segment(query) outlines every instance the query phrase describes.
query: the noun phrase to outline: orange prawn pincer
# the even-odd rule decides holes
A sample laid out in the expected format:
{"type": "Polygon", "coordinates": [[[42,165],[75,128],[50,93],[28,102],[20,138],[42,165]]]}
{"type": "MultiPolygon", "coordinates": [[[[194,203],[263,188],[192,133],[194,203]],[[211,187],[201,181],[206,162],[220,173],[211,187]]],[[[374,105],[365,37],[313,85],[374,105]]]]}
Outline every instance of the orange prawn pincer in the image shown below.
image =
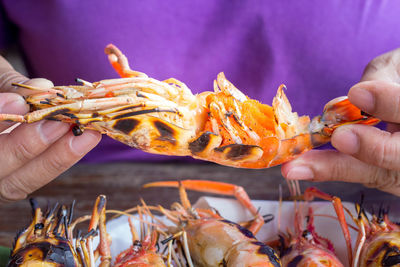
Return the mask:
{"type": "Polygon", "coordinates": [[[29,123],[45,119],[58,120],[75,124],[74,133],[79,134],[85,129],[96,130],[128,145],[150,153],[192,157],[234,167],[251,168],[266,168],[281,164],[294,158],[304,152],[328,142],[333,131],[338,126],[349,123],[376,124],[379,120],[363,113],[345,98],[337,98],[329,102],[325,107],[322,115],[311,119],[307,116],[300,117],[291,110],[291,106],[283,91],[284,85],[280,86],[271,107],[249,98],[228,81],[223,73],[219,73],[214,84],[214,92],[208,91],[194,95],[184,83],[172,78],[162,81],[151,78],[143,73],[131,70],[126,57],[111,43],[105,50],[111,64],[120,75],[122,79],[110,79],[92,83],[77,78],[82,86],[57,86],[51,89],[34,88],[20,83],[15,85],[33,90],[31,94],[25,98],[33,111],[23,116],[11,114],[0,114],[0,120],[29,123]]]}

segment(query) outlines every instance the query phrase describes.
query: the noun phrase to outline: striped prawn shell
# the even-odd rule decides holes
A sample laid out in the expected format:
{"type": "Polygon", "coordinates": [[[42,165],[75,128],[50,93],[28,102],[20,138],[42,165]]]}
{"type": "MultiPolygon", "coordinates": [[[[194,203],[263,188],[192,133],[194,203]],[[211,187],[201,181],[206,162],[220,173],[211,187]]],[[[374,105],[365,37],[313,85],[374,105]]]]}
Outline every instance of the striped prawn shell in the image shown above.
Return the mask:
{"type": "Polygon", "coordinates": [[[363,246],[362,251],[360,257],[360,262],[359,267],[363,267],[392,266],[400,266],[400,231],[392,231],[390,232],[379,232],[369,237],[366,242],[363,246]]]}
{"type": "Polygon", "coordinates": [[[33,213],[33,219],[29,226],[17,234],[7,267],[8,266],[49,266],[77,267],[86,266],[90,267],[95,266],[95,260],[94,251],[92,245],[93,236],[97,234],[97,228],[100,228],[100,239],[99,250],[101,258],[100,266],[108,266],[111,257],[109,252],[107,241],[105,237],[105,210],[106,200],[105,196],[99,195],[96,200],[91,217],[88,233],[84,235],[79,234],[75,238],[73,235],[74,228],[85,216],[73,221],[73,211],[75,202],[73,202],[69,209],[64,205],[60,206],[56,204],[50,209],[43,213],[36,200],[30,199],[33,213]]]}
{"type": "Polygon", "coordinates": [[[8,265],[9,267],[20,266],[67,266],[69,267],[80,266],[80,261],[77,253],[72,244],[72,238],[65,226],[69,225],[72,216],[68,216],[66,206],[61,206],[56,215],[55,213],[58,205],[56,205],[44,215],[35,199],[30,199],[34,217],[30,225],[25,229],[17,234],[8,265]]]}
{"type": "Polygon", "coordinates": [[[286,253],[281,258],[282,262],[282,266],[293,267],[309,267],[313,266],[318,267],[342,267],[344,266],[334,254],[330,250],[318,245],[307,242],[303,244],[298,243],[287,249],[286,253]]]}

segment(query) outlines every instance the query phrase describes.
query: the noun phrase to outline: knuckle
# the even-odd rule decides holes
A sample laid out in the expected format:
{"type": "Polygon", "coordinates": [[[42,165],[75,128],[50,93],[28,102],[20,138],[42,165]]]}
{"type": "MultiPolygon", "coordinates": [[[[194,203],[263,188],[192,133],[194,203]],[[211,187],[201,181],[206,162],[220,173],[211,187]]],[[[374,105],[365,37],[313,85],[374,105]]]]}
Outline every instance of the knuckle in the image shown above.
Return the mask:
{"type": "Polygon", "coordinates": [[[390,191],[394,189],[395,188],[399,188],[400,190],[400,172],[384,169],[380,169],[378,168],[376,169],[370,173],[369,182],[364,184],[365,186],[378,189],[384,191],[390,191]]]}
{"type": "MultiPolygon", "coordinates": [[[[348,177],[350,172],[350,169],[346,160],[339,160],[334,163],[336,164],[332,164],[332,169],[328,171],[328,175],[334,179],[338,178],[339,177],[348,177]]],[[[334,153],[340,153],[338,152],[334,151],[336,152],[334,153]]]]}
{"type": "Polygon", "coordinates": [[[18,183],[12,182],[16,180],[14,179],[5,179],[7,180],[3,180],[0,184],[0,201],[7,202],[15,201],[25,199],[30,192],[25,191],[28,188],[18,183]]]}
{"type": "Polygon", "coordinates": [[[30,148],[29,145],[25,142],[20,142],[15,145],[12,146],[11,152],[13,157],[20,162],[25,162],[29,161],[35,157],[36,155],[34,149],[30,148]]]}
{"type": "Polygon", "coordinates": [[[53,157],[52,156],[51,160],[45,161],[42,162],[44,168],[47,172],[48,173],[59,173],[69,168],[71,164],[70,165],[70,160],[57,156],[53,157]]]}
{"type": "Polygon", "coordinates": [[[385,137],[380,139],[382,140],[382,141],[374,146],[371,150],[372,153],[367,153],[371,155],[372,155],[372,159],[375,161],[374,164],[380,167],[391,169],[395,168],[399,164],[398,160],[400,155],[400,151],[399,147],[390,136],[385,137]]]}
{"type": "Polygon", "coordinates": [[[392,68],[395,64],[393,56],[390,52],[385,54],[381,55],[371,60],[367,65],[364,70],[364,75],[373,75],[379,72],[385,71],[392,68]]]}
{"type": "Polygon", "coordinates": [[[380,61],[379,57],[377,58],[375,58],[369,62],[366,66],[364,70],[364,74],[369,73],[375,73],[379,68],[380,62],[378,61],[380,61]]]}

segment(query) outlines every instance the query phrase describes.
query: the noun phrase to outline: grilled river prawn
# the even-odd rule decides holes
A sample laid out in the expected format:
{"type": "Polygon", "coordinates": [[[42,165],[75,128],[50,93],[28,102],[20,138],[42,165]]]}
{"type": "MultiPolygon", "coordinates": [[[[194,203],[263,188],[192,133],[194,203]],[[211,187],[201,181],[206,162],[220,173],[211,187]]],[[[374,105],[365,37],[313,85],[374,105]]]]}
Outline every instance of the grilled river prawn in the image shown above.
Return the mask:
{"type": "Polygon", "coordinates": [[[369,219],[368,216],[365,212],[362,199],[361,202],[356,204],[357,217],[353,216],[352,217],[358,228],[358,235],[354,251],[354,257],[352,267],[370,267],[393,266],[400,266],[400,225],[391,221],[388,216],[388,211],[380,207],[377,215],[373,214],[369,219]]]}
{"type": "Polygon", "coordinates": [[[214,92],[204,92],[194,96],[185,84],[173,78],[161,81],[149,77],[143,73],[131,70],[126,57],[113,45],[108,45],[105,50],[111,64],[123,78],[104,80],[92,83],[79,79],[83,86],[58,86],[51,89],[34,88],[20,83],[15,85],[32,90],[32,94],[25,98],[32,111],[24,116],[9,114],[0,114],[0,121],[5,120],[29,123],[44,119],[58,120],[75,124],[74,133],[79,134],[85,129],[94,129],[130,146],[152,153],[192,157],[234,167],[253,168],[267,168],[290,160],[304,152],[329,141],[333,130],[338,126],[349,123],[376,124],[378,120],[363,113],[345,98],[338,98],[331,101],[325,106],[323,115],[310,120],[308,116],[299,116],[291,111],[291,106],[283,91],[284,85],[280,86],[271,107],[248,98],[220,73],[214,83],[214,92]]]}
{"type": "MultiPolygon", "coordinates": [[[[315,231],[314,218],[314,212],[311,206],[308,207],[308,212],[305,229],[302,226],[303,219],[300,210],[300,203],[295,203],[294,233],[288,230],[287,233],[279,232],[280,240],[278,241],[282,266],[294,267],[295,266],[299,267],[318,266],[342,267],[344,266],[336,256],[334,246],[330,240],[320,235],[315,231]]],[[[302,196],[303,200],[310,201],[316,197],[331,201],[336,213],[338,221],[346,238],[350,236],[345,219],[344,214],[343,207],[340,199],[329,195],[313,187],[310,187],[305,190],[302,196]]],[[[300,192],[300,189],[297,183],[297,188],[293,189],[295,199],[300,196],[295,192],[300,192]]],[[[348,243],[348,254],[350,265],[351,263],[351,244],[348,243]]]]}
{"type": "Polygon", "coordinates": [[[400,226],[396,223],[392,222],[388,217],[388,211],[381,207],[377,215],[373,215],[369,218],[364,209],[362,200],[354,206],[358,215],[354,216],[348,209],[341,205],[341,201],[338,197],[329,195],[314,188],[308,188],[304,195],[305,200],[311,200],[316,197],[332,201],[344,235],[348,252],[349,266],[356,267],[377,267],[400,266],[400,226]],[[352,246],[351,237],[348,229],[350,225],[346,221],[344,215],[344,210],[348,213],[356,224],[356,229],[358,233],[357,239],[353,250],[352,246]]]}
{"type": "MultiPolygon", "coordinates": [[[[147,227],[142,217],[141,207],[138,207],[133,210],[138,211],[141,222],[140,234],[139,236],[137,229],[129,216],[128,219],[130,229],[132,236],[132,245],[127,249],[123,251],[117,256],[113,265],[115,267],[165,267],[167,266],[164,261],[163,256],[156,251],[156,245],[158,245],[159,235],[157,231],[152,227],[147,227]]],[[[121,213],[118,211],[109,211],[107,212],[114,213],[131,216],[125,212],[121,213]]],[[[172,266],[169,263],[168,267],[172,266]]]]}
{"type": "Polygon", "coordinates": [[[102,195],[97,198],[89,224],[89,230],[87,234],[83,236],[79,234],[74,242],[73,231],[77,222],[72,222],[73,210],[73,203],[69,211],[66,206],[61,206],[56,214],[58,204],[44,214],[35,200],[31,200],[31,204],[33,212],[33,218],[31,224],[17,235],[13,249],[9,259],[8,267],[19,266],[64,266],[68,267],[81,266],[93,266],[98,256],[102,256],[100,266],[108,266],[111,262],[111,257],[108,245],[108,237],[105,228],[105,209],[106,197],[102,195]],[[96,233],[98,226],[100,234],[100,244],[95,252],[92,245],[93,237],[96,233]]]}
{"type": "Polygon", "coordinates": [[[164,256],[156,252],[156,244],[158,241],[158,233],[153,228],[145,234],[141,231],[141,237],[138,235],[134,225],[129,217],[130,226],[133,239],[132,246],[120,253],[112,262],[110,249],[111,239],[106,230],[106,213],[133,216],[122,211],[112,210],[106,210],[106,196],[100,195],[96,200],[92,214],[80,217],[72,222],[73,212],[73,203],[69,211],[65,206],[61,206],[57,212],[58,203],[44,215],[35,200],[31,200],[31,203],[34,215],[31,224],[24,230],[17,235],[13,250],[11,254],[8,266],[57,266],[74,267],[82,266],[93,267],[98,266],[105,267],[110,266],[127,267],[131,266],[150,267],[165,267],[164,260],[164,256]],[[77,225],[90,219],[88,233],[85,235],[78,234],[75,238],[73,235],[74,230],[77,225]],[[93,237],[99,233],[100,239],[96,250],[93,246],[93,237]],[[100,258],[100,263],[96,265],[97,258],[100,258]]]}
{"type": "Polygon", "coordinates": [[[176,227],[167,227],[167,231],[175,238],[182,236],[186,249],[185,253],[189,266],[197,266],[212,267],[219,266],[234,267],[241,266],[276,267],[281,266],[280,258],[272,248],[257,240],[254,235],[261,227],[264,223],[264,219],[258,212],[251,202],[247,194],[242,187],[226,183],[208,181],[192,180],[185,180],[180,182],[172,181],[167,181],[155,182],[147,184],[143,187],[179,187],[179,191],[181,203],[173,203],[172,210],[168,210],[162,207],[152,207],[153,210],[158,210],[174,223],[176,227]],[[255,218],[251,222],[249,227],[247,228],[223,218],[214,210],[193,208],[188,200],[185,189],[235,196],[241,204],[249,210],[255,218]]]}

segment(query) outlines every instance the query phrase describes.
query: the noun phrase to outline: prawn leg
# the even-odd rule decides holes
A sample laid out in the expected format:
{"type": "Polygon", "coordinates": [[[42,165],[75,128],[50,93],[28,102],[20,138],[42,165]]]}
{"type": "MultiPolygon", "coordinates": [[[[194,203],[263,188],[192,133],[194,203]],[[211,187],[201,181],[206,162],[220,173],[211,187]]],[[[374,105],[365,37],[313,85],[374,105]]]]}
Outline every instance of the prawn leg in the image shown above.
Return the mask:
{"type": "Polygon", "coordinates": [[[340,198],[333,196],[321,191],[314,187],[311,187],[306,189],[303,196],[305,201],[311,201],[316,197],[324,200],[331,201],[337,215],[346,243],[348,256],[350,264],[351,265],[353,258],[352,251],[351,238],[347,223],[345,218],[344,209],[340,198]]]}
{"type": "Polygon", "coordinates": [[[122,78],[141,77],[148,77],[147,75],[141,72],[131,70],[127,59],[125,55],[115,46],[111,44],[110,44],[105,47],[105,52],[108,56],[109,61],[115,70],[122,78]]]}
{"type": "MultiPolygon", "coordinates": [[[[250,199],[248,195],[243,188],[243,187],[227,183],[210,181],[194,180],[184,180],[182,181],[164,181],[149,183],[144,185],[145,188],[150,187],[178,187],[180,186],[186,189],[202,192],[233,196],[246,208],[248,209],[255,218],[251,223],[248,229],[255,234],[258,232],[264,223],[264,219],[259,213],[256,207],[252,204],[250,199]]],[[[181,194],[182,197],[182,191],[181,194]]]]}
{"type": "MultiPolygon", "coordinates": [[[[101,261],[100,266],[104,267],[111,266],[111,256],[110,245],[108,239],[108,235],[106,231],[106,218],[105,214],[106,210],[106,198],[104,195],[100,195],[96,200],[93,210],[91,220],[89,224],[89,233],[95,231],[98,227],[100,234],[100,241],[98,249],[101,257],[101,261]]],[[[92,240],[88,240],[89,247],[91,246],[92,240]]],[[[91,251],[90,254],[92,256],[93,251],[91,251]]],[[[92,234],[89,239],[93,238],[92,234]]],[[[94,263],[94,258],[93,261],[94,263]]]]}

